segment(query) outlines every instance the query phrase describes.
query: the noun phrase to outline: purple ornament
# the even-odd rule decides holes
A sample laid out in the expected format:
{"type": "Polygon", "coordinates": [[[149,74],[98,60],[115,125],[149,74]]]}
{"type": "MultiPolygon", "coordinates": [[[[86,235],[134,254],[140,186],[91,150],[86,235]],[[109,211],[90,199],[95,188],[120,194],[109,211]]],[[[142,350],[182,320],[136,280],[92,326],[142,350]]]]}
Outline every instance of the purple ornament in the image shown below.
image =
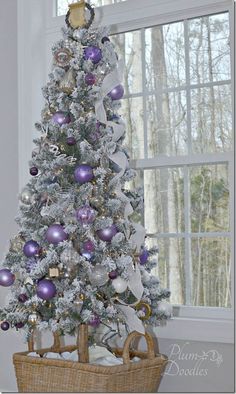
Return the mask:
{"type": "Polygon", "coordinates": [[[94,64],[98,63],[101,59],[102,58],[102,54],[101,49],[95,46],[88,46],[90,47],[86,47],[84,51],[84,58],[87,60],[91,60],[94,64]]]}
{"type": "Polygon", "coordinates": [[[37,167],[34,167],[30,168],[30,174],[33,176],[37,176],[38,174],[38,168],[37,167]]]}
{"type": "Polygon", "coordinates": [[[37,263],[38,263],[36,258],[33,257],[31,258],[30,259],[26,261],[25,265],[26,269],[27,272],[30,273],[32,269],[33,270],[36,267],[37,263]]]}
{"type": "Polygon", "coordinates": [[[61,126],[65,124],[67,124],[71,122],[71,117],[69,113],[67,112],[61,111],[59,111],[55,113],[52,118],[53,122],[56,123],[61,126]]]}
{"type": "Polygon", "coordinates": [[[35,241],[33,240],[29,240],[31,241],[26,242],[24,246],[23,251],[26,257],[32,257],[39,254],[40,248],[39,244],[35,241]]]}
{"type": "Polygon", "coordinates": [[[95,328],[99,326],[101,322],[99,317],[96,315],[95,314],[89,322],[89,324],[90,326],[95,328]]]}
{"type": "Polygon", "coordinates": [[[98,231],[97,232],[98,237],[103,241],[110,242],[115,235],[116,235],[118,231],[116,226],[113,223],[113,225],[104,229],[102,229],[98,231]]]}
{"type": "Polygon", "coordinates": [[[63,226],[59,224],[52,224],[48,229],[46,233],[46,240],[51,244],[57,245],[58,244],[68,239],[68,235],[64,230],[63,226]]]}
{"type": "Polygon", "coordinates": [[[70,137],[68,137],[66,141],[67,143],[67,145],[72,146],[76,144],[76,139],[72,136],[70,137]]]}
{"type": "Polygon", "coordinates": [[[112,89],[108,95],[110,96],[112,100],[118,100],[122,98],[124,94],[124,89],[122,85],[121,84],[112,89]]]}
{"type": "Polygon", "coordinates": [[[78,183],[83,184],[90,181],[94,178],[93,170],[91,166],[84,164],[80,165],[75,169],[74,175],[75,179],[78,183]]]}
{"type": "Polygon", "coordinates": [[[93,252],[95,250],[95,246],[93,242],[90,240],[88,240],[84,242],[82,246],[82,250],[88,252],[93,252]]]}
{"type": "Polygon", "coordinates": [[[1,326],[0,326],[3,331],[7,331],[10,327],[10,324],[6,321],[5,321],[1,323],[1,326]]]}
{"type": "Polygon", "coordinates": [[[15,276],[10,270],[6,269],[1,269],[0,272],[0,286],[7,287],[11,286],[14,282],[15,280],[15,276]]]}
{"type": "Polygon", "coordinates": [[[80,208],[76,211],[76,217],[79,222],[83,225],[91,224],[95,220],[96,214],[95,216],[95,212],[90,206],[86,205],[80,208]]]}
{"type": "Polygon", "coordinates": [[[109,38],[105,36],[106,37],[103,37],[101,41],[103,45],[105,42],[110,42],[110,39],[109,38]]]}
{"type": "Polygon", "coordinates": [[[109,274],[109,278],[112,280],[116,279],[118,275],[119,274],[115,271],[111,271],[109,274]]]}
{"type": "Polygon", "coordinates": [[[85,83],[90,86],[94,85],[96,81],[96,77],[95,75],[91,73],[87,73],[85,76],[85,83]]]}
{"type": "Polygon", "coordinates": [[[41,280],[40,280],[37,285],[36,292],[38,297],[44,300],[48,300],[52,298],[56,295],[56,288],[53,282],[49,280],[45,279],[41,280]]]}
{"type": "Polygon", "coordinates": [[[147,250],[145,249],[144,248],[139,257],[139,258],[141,266],[142,265],[146,264],[147,260],[148,260],[149,254],[147,250]]]}
{"type": "Polygon", "coordinates": [[[24,303],[28,300],[28,296],[25,294],[23,293],[18,296],[18,300],[20,303],[24,303]]]}
{"type": "Polygon", "coordinates": [[[15,326],[17,329],[23,328],[24,327],[24,323],[22,322],[18,322],[20,323],[16,323],[15,326]]]}

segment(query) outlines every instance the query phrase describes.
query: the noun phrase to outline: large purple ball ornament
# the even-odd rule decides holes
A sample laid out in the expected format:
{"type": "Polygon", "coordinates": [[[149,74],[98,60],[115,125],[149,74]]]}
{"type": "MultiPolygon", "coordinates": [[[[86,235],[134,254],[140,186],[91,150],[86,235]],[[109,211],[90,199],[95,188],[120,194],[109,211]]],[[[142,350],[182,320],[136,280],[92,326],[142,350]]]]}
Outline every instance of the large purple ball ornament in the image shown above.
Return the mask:
{"type": "Polygon", "coordinates": [[[1,269],[0,272],[0,286],[7,287],[11,286],[14,282],[15,280],[15,276],[10,270],[6,269],[1,269]]]}
{"type": "Polygon", "coordinates": [[[51,244],[52,244],[56,245],[68,239],[68,235],[64,230],[63,226],[59,224],[54,224],[50,226],[46,232],[46,240],[51,244]]]}
{"type": "Polygon", "coordinates": [[[75,179],[79,184],[83,184],[91,181],[94,177],[93,170],[91,166],[84,164],[80,165],[75,169],[74,175],[75,179]]]}
{"type": "Polygon", "coordinates": [[[24,293],[23,293],[18,296],[18,300],[20,303],[24,303],[28,300],[28,296],[24,293]]]}
{"type": "Polygon", "coordinates": [[[76,211],[76,217],[79,222],[83,225],[87,225],[93,223],[93,220],[94,222],[96,216],[95,212],[90,206],[86,205],[80,208],[76,211]]]}
{"type": "Polygon", "coordinates": [[[89,325],[94,328],[98,327],[99,326],[101,322],[99,317],[96,315],[95,314],[89,322],[89,325]]]}
{"type": "Polygon", "coordinates": [[[87,60],[91,60],[94,64],[98,63],[101,59],[102,58],[102,54],[101,49],[95,46],[88,46],[90,47],[86,47],[84,51],[84,58],[87,60]]]}
{"type": "Polygon", "coordinates": [[[104,229],[98,230],[97,233],[98,237],[103,241],[108,242],[110,242],[115,235],[116,235],[118,231],[116,226],[113,223],[113,225],[104,229]]]}
{"type": "Polygon", "coordinates": [[[87,73],[85,76],[85,83],[90,86],[94,85],[96,81],[96,77],[95,75],[91,73],[87,73]]]}
{"type": "Polygon", "coordinates": [[[39,244],[35,241],[33,240],[29,240],[31,241],[26,242],[23,248],[23,251],[26,257],[32,257],[39,254],[40,248],[39,244]]]}
{"type": "Polygon", "coordinates": [[[146,264],[147,260],[148,260],[149,254],[147,250],[145,249],[144,248],[139,257],[139,258],[141,266],[142,265],[146,264]]]}
{"type": "Polygon", "coordinates": [[[59,111],[55,113],[52,118],[53,122],[61,126],[67,124],[69,124],[71,121],[71,117],[69,113],[67,112],[61,111],[59,111]]]}
{"type": "Polygon", "coordinates": [[[0,326],[3,331],[7,331],[10,327],[10,324],[6,321],[5,321],[1,323],[1,326],[0,326]]]}
{"type": "Polygon", "coordinates": [[[108,95],[113,100],[118,100],[122,98],[124,94],[124,89],[122,85],[121,84],[112,89],[108,95]]]}
{"type": "Polygon", "coordinates": [[[52,298],[56,295],[56,288],[53,282],[49,280],[45,279],[39,281],[37,286],[36,291],[38,297],[44,300],[48,300],[52,298]]]}

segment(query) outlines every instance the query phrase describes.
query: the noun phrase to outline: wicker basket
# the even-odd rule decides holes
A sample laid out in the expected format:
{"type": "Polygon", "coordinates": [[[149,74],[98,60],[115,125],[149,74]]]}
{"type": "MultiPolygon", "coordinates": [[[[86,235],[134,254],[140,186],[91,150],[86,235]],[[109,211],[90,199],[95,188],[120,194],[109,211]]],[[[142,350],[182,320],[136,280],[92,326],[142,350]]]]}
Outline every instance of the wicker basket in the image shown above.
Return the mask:
{"type": "MultiPolygon", "coordinates": [[[[53,359],[37,358],[27,356],[28,352],[17,353],[13,355],[13,359],[19,392],[122,392],[157,392],[161,377],[167,362],[167,357],[161,354],[155,355],[153,340],[149,333],[145,333],[145,338],[147,342],[148,348],[147,352],[135,351],[130,351],[130,346],[133,339],[143,334],[132,332],[126,339],[123,349],[113,349],[115,354],[123,357],[123,365],[109,366],[100,366],[82,362],[64,361],[53,359]],[[140,362],[131,363],[129,359],[135,356],[142,358],[140,362]]],[[[58,338],[55,337],[54,345],[49,349],[41,349],[36,352],[41,355],[49,351],[55,351],[60,353],[66,351],[70,352],[75,350],[78,346],[70,346],[60,347],[58,338]]],[[[29,349],[32,351],[33,347],[31,342],[29,349]]],[[[83,354],[87,357],[88,353],[83,354]]],[[[85,338],[87,334],[85,329],[85,338]]],[[[79,353],[81,358],[81,351],[79,353]]]]}

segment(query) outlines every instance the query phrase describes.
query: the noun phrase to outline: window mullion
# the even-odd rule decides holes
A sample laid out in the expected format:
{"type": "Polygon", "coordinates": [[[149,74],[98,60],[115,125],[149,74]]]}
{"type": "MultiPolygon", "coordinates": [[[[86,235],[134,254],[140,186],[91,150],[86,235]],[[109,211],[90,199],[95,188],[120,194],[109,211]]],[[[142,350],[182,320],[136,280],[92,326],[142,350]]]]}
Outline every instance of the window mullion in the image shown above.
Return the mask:
{"type": "Polygon", "coordinates": [[[185,54],[185,68],[186,86],[186,90],[187,110],[187,136],[188,140],[187,144],[188,148],[188,154],[191,155],[192,153],[192,146],[191,125],[191,102],[190,75],[190,62],[189,47],[188,26],[188,20],[184,20],[184,34],[185,54]]]}
{"type": "Polygon", "coordinates": [[[145,29],[141,29],[141,44],[142,64],[142,80],[143,100],[143,121],[144,131],[143,129],[144,135],[144,157],[147,158],[148,156],[148,151],[147,132],[147,127],[148,129],[147,122],[147,99],[146,99],[148,94],[147,90],[146,77],[146,52],[145,33],[145,29]]]}
{"type": "Polygon", "coordinates": [[[191,248],[191,238],[188,236],[191,232],[190,206],[191,205],[190,200],[190,193],[189,174],[189,170],[188,166],[184,166],[183,170],[184,174],[184,211],[185,233],[185,260],[185,289],[186,299],[185,301],[186,305],[191,305],[192,297],[192,269],[191,248]]]}

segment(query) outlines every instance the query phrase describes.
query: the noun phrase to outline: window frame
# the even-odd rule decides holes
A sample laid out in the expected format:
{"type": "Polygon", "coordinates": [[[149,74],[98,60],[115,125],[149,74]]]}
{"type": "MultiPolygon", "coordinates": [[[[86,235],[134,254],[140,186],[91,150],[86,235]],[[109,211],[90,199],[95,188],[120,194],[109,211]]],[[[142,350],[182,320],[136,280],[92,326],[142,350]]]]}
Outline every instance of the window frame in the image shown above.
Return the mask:
{"type": "MultiPolygon", "coordinates": [[[[59,34],[64,22],[64,16],[56,16],[56,0],[26,0],[22,2],[18,0],[18,21],[19,99],[19,169],[20,187],[27,182],[26,167],[26,158],[30,157],[32,146],[32,127],[40,112],[38,108],[42,108],[41,88],[47,79],[51,42],[59,34]],[[35,50],[36,38],[41,56],[39,61],[39,56],[33,57],[31,52],[35,50]],[[29,16],[34,16],[36,8],[38,24],[30,23],[29,16]],[[26,99],[31,103],[32,110],[30,115],[24,104],[26,99]],[[36,78],[36,86],[31,82],[36,78]]],[[[234,17],[234,0],[198,0],[197,5],[195,0],[158,0],[146,0],[144,5],[143,0],[127,0],[120,3],[96,8],[96,15],[95,24],[110,25],[110,34],[116,34],[162,24],[223,12],[229,12],[230,28],[231,63],[232,105],[234,109],[234,17]]],[[[233,315],[234,305],[230,308],[197,307],[196,306],[174,306],[174,317],[166,326],[155,329],[159,337],[168,338],[223,342],[229,343],[233,342],[233,315]]],[[[138,169],[145,169],[182,166],[185,168],[190,165],[229,163],[230,203],[231,213],[235,210],[232,197],[234,189],[234,152],[215,154],[195,154],[190,159],[190,156],[163,157],[133,160],[131,165],[138,169]]],[[[230,223],[231,231],[231,279],[232,305],[234,301],[234,215],[231,214],[230,223]]],[[[233,110],[233,125],[235,124],[233,110]]]]}

